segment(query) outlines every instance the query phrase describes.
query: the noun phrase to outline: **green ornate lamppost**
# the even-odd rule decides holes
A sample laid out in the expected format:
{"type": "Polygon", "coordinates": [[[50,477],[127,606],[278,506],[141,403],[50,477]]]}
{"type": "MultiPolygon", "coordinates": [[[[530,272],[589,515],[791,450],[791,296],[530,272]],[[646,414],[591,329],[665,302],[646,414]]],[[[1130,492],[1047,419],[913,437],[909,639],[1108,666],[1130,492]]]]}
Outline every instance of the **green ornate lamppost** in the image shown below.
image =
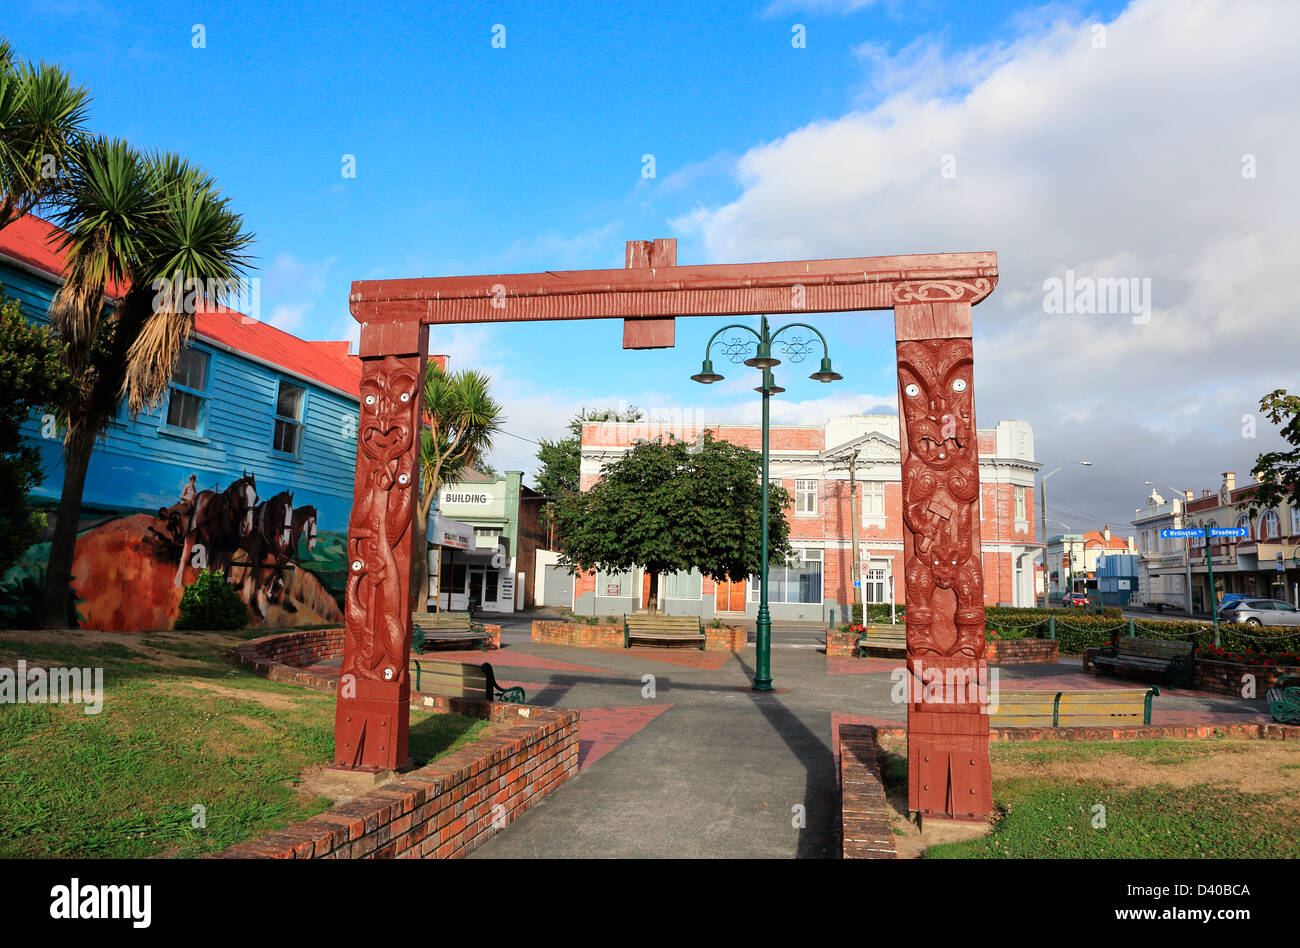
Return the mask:
{"type": "MultiPolygon", "coordinates": [[[[724,326],[712,335],[706,347],[701,371],[690,378],[707,385],[722,380],[723,376],[715,372],[710,357],[710,351],[721,334],[732,329],[748,332],[757,339],[757,353],[749,358],[742,358],[755,343],[743,337],[734,337],[722,343],[723,352],[728,361],[760,369],[762,373],[761,385],[754,389],[762,394],[761,566],[760,583],[760,602],[756,624],[756,643],[757,655],[753,691],[772,691],[770,669],[771,623],[768,599],[769,544],[768,539],[769,505],[769,403],[771,395],[786,391],[776,384],[771,369],[782,362],[772,356],[772,347],[778,336],[791,329],[800,328],[808,330],[815,335],[823,351],[820,366],[809,378],[824,383],[840,380],[842,376],[833,370],[825,338],[817,329],[805,323],[790,323],[771,333],[765,314],[758,331],[740,324],[724,326]]],[[[815,348],[811,336],[792,336],[781,342],[783,354],[795,363],[801,363],[815,348]]]]}

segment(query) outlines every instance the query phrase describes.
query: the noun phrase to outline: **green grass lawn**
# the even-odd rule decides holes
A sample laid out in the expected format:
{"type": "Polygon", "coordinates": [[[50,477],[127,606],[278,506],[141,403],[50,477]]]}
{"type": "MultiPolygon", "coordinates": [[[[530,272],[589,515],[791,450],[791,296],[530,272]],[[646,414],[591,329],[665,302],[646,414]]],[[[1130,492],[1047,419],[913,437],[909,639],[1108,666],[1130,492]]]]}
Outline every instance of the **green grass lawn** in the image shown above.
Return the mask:
{"type": "MultiPolygon", "coordinates": [[[[992,748],[996,818],[991,836],[930,847],[926,858],[1294,858],[1300,855],[1300,820],[1294,803],[1300,786],[1300,750],[1290,742],[1207,739],[1080,743],[997,744],[992,748]]],[[[900,785],[906,793],[906,760],[891,752],[885,759],[884,776],[892,794],[900,785]]]]}
{"type": "MultiPolygon", "coordinates": [[[[105,668],[103,712],[87,716],[80,704],[0,704],[0,857],[84,856],[93,857],[193,856],[219,850],[326,810],[330,801],[301,792],[299,774],[332,759],[334,698],[290,685],[270,683],[231,663],[227,654],[241,634],[160,632],[141,636],[70,632],[53,635],[0,632],[0,666],[14,667],[19,658],[31,664],[105,668]],[[206,827],[195,828],[196,806],[204,808],[206,827]]],[[[422,764],[471,743],[496,726],[461,716],[412,712],[410,746],[413,763],[422,764]]]]}

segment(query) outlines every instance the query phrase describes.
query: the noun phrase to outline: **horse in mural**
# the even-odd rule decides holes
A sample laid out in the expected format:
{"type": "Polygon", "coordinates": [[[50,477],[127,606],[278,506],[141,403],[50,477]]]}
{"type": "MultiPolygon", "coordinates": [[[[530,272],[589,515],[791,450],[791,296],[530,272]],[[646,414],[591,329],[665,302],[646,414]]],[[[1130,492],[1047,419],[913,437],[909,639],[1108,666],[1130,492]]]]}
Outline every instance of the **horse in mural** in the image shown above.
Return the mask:
{"type": "Polygon", "coordinates": [[[317,508],[308,504],[294,509],[292,518],[291,539],[291,549],[296,552],[300,543],[305,538],[309,552],[316,549],[317,535],[317,508]]]}
{"type": "Polygon", "coordinates": [[[252,512],[253,529],[240,540],[239,547],[247,556],[247,563],[241,564],[250,569],[253,582],[253,599],[251,604],[263,618],[267,617],[269,604],[282,600],[284,585],[284,570],[295,553],[293,491],[282,491],[258,505],[252,512]]]}
{"type": "Polygon", "coordinates": [[[254,512],[258,505],[255,476],[244,471],[242,476],[227,487],[225,491],[203,490],[196,495],[185,527],[181,555],[173,585],[183,586],[185,567],[189,564],[211,569],[224,568],[240,545],[254,530],[254,512]],[[197,549],[202,552],[201,562],[191,563],[197,549]]]}

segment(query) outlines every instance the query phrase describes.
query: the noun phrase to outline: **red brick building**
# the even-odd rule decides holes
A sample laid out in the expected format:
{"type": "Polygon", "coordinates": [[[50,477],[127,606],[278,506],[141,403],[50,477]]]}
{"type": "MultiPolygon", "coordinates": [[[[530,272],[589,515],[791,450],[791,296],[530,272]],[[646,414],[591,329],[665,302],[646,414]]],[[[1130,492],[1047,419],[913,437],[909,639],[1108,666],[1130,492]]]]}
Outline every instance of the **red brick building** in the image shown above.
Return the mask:
{"type": "MultiPolygon", "coordinates": [[[[855,450],[859,555],[866,602],[890,602],[891,578],[898,603],[903,601],[902,563],[901,478],[897,416],[859,415],[830,419],[825,425],[771,426],[771,473],[795,498],[789,516],[796,559],[790,564],[773,564],[769,578],[769,601],[773,619],[829,621],[832,609],[840,622],[854,599],[850,569],[853,533],[847,455],[855,450]]],[[[979,430],[981,497],[979,512],[987,604],[1034,605],[1033,561],[1040,548],[1036,533],[1034,473],[1041,467],[1034,459],[1032,430],[1025,421],[1001,421],[995,428],[979,430]]],[[[581,485],[585,490],[599,479],[601,467],[620,456],[637,440],[672,436],[691,441],[706,428],[717,438],[759,450],[762,430],[756,425],[680,425],[641,423],[587,423],[582,430],[581,485]]],[[[580,614],[617,614],[645,606],[650,580],[639,572],[610,576],[587,574],[570,579],[552,571],[544,604],[569,606],[580,614]]],[[[756,616],[759,591],[757,576],[743,583],[717,583],[696,573],[662,577],[659,608],[671,614],[756,616]]]]}

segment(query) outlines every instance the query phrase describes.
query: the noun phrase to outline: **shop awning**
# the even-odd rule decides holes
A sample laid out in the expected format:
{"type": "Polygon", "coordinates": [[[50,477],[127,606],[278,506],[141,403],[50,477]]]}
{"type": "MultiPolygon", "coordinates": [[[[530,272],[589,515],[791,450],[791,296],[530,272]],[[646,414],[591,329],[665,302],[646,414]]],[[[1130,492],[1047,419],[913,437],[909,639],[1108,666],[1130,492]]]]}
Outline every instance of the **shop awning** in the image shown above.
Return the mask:
{"type": "Polygon", "coordinates": [[[472,525],[435,515],[433,519],[433,528],[430,533],[429,542],[432,545],[464,550],[472,549],[475,545],[474,529],[472,525]]]}

